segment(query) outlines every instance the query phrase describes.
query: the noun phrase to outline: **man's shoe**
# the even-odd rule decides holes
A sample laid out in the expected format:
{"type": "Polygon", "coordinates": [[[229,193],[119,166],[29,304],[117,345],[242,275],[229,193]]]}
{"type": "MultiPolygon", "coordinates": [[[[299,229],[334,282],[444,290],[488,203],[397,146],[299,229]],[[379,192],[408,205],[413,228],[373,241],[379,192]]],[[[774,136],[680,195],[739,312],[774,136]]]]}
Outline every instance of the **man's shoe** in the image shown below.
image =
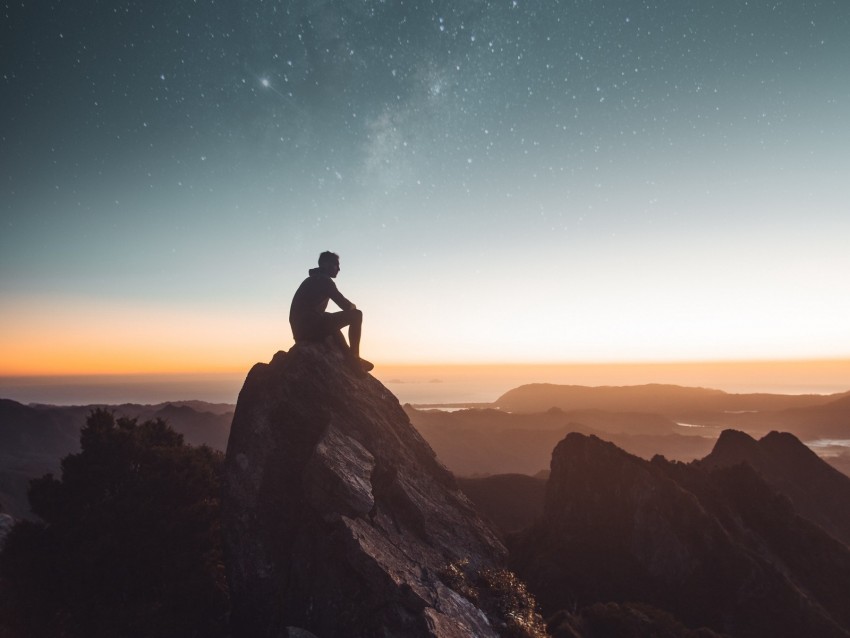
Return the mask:
{"type": "Polygon", "coordinates": [[[374,364],[364,359],[360,358],[359,361],[361,369],[365,372],[369,372],[374,368],[374,364]]]}

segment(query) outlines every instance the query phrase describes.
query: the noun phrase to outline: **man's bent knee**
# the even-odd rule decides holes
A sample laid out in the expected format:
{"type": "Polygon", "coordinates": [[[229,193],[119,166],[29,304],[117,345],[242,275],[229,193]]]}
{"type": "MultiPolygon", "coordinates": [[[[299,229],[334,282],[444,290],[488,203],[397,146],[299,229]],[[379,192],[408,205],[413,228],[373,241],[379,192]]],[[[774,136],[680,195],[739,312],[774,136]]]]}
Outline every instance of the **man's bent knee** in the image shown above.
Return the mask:
{"type": "Polygon", "coordinates": [[[351,309],[338,313],[342,318],[344,322],[343,325],[351,325],[358,324],[362,323],[363,314],[361,310],[357,309],[351,309]]]}

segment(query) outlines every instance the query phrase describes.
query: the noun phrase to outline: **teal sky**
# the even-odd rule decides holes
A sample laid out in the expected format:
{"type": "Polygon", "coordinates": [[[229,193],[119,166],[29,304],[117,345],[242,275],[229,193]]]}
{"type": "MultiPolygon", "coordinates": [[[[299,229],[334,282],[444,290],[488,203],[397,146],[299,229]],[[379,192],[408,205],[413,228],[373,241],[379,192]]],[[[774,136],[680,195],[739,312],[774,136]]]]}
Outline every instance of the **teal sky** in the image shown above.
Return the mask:
{"type": "Polygon", "coordinates": [[[581,361],[849,357],[850,347],[850,6],[845,2],[591,2],[334,2],[119,2],[20,3],[3,9],[0,61],[0,348],[11,353],[0,374],[85,370],[110,372],[110,355],[124,356],[123,372],[154,369],[120,344],[130,342],[170,369],[238,368],[291,345],[286,315],[291,294],[323,249],[342,255],[339,288],[365,311],[364,347],[379,361],[581,361]]]}

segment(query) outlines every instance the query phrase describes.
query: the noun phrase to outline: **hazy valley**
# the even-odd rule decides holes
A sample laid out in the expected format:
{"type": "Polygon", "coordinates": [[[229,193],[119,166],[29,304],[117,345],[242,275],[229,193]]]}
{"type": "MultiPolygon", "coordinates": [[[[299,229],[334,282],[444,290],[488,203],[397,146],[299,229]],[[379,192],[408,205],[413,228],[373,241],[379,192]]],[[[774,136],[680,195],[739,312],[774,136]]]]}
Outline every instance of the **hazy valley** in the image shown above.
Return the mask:
{"type": "MultiPolygon", "coordinates": [[[[772,430],[792,433],[833,466],[850,476],[850,392],[829,395],[732,394],[716,390],[665,385],[596,387],[531,384],[508,391],[491,404],[464,409],[403,406],[410,420],[448,468],[459,477],[478,477],[510,473],[538,476],[547,474],[553,448],[569,431],[596,436],[646,460],[660,454],[669,460],[690,461],[707,457],[723,429],[737,429],[759,439],[772,430]]],[[[26,487],[29,480],[48,472],[58,472],[60,458],[79,449],[79,431],[92,409],[102,404],[79,406],[26,405],[0,398],[0,506],[17,518],[26,514],[26,487]]],[[[143,420],[160,418],[165,420],[190,443],[225,451],[235,405],[189,400],[148,405],[126,404],[105,406],[117,414],[143,420]]]]}

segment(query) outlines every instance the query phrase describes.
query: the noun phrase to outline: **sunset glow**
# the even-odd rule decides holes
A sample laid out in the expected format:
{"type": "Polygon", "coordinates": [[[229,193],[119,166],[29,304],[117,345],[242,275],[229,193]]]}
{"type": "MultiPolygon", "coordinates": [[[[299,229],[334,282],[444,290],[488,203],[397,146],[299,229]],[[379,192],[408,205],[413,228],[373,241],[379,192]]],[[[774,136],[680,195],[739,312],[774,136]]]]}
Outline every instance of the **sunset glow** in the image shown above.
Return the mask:
{"type": "Polygon", "coordinates": [[[364,311],[363,354],[381,366],[393,364],[537,364],[846,359],[850,357],[850,128],[847,124],[850,12],[840,3],[659,6],[484,3],[465,6],[326,3],[269,15],[208,5],[162,12],[125,23],[112,11],[61,6],[45,29],[38,4],[8,6],[0,98],[3,158],[0,185],[0,375],[239,372],[293,344],[286,316],[292,294],[323,249],[342,255],[339,289],[364,311]]]}

